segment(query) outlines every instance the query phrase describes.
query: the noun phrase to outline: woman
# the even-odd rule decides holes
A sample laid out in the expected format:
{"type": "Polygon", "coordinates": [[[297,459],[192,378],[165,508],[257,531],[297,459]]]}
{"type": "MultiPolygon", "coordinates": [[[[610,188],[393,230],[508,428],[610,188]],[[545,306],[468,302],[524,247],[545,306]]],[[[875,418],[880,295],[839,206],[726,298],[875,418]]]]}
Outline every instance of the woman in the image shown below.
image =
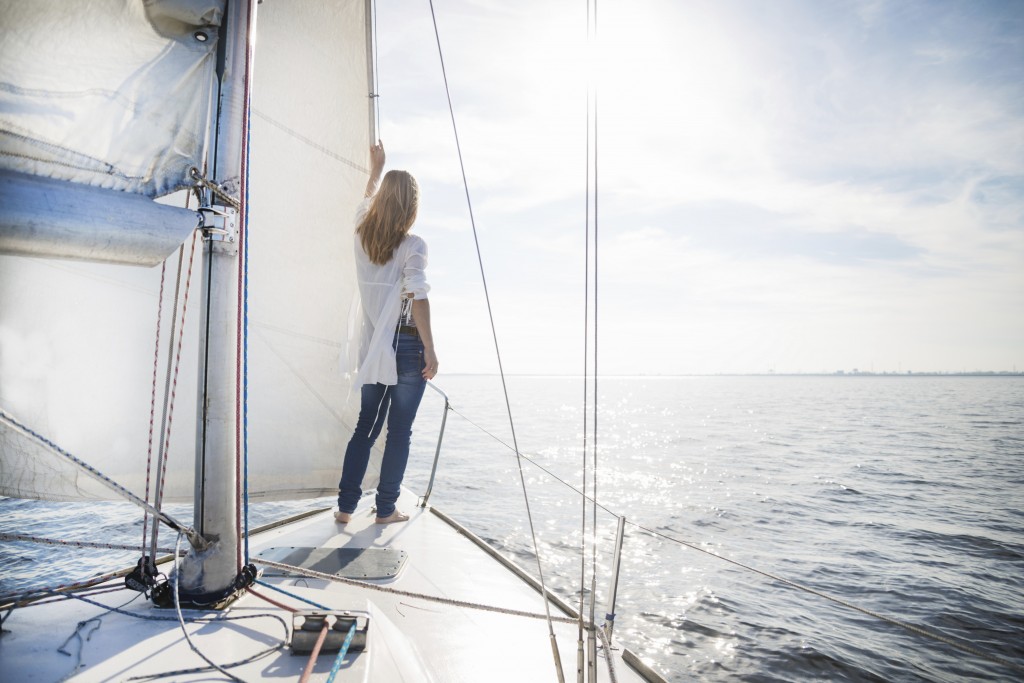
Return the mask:
{"type": "Polygon", "coordinates": [[[376,498],[376,524],[405,522],[410,518],[395,508],[409,453],[411,429],[427,380],[435,377],[438,367],[432,336],[427,284],[424,273],[427,261],[426,243],[419,237],[409,233],[418,212],[418,187],[414,178],[405,171],[391,170],[380,180],[386,157],[381,142],[370,148],[372,167],[364,199],[356,213],[355,257],[364,318],[358,381],[361,386],[361,408],[355,430],[347,447],[339,488],[337,522],[348,523],[357,505],[372,445],[387,420],[388,429],[376,498]]]}

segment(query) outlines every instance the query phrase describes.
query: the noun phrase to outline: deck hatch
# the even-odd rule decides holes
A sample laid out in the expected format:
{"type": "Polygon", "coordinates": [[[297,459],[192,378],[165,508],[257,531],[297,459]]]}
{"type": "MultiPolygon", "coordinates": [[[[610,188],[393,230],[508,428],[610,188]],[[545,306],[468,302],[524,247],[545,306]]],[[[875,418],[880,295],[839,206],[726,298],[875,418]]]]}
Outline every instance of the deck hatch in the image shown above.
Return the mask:
{"type": "MultiPolygon", "coordinates": [[[[259,553],[258,557],[272,561],[324,573],[332,574],[345,578],[369,580],[394,578],[398,574],[406,560],[407,555],[405,551],[389,548],[328,548],[283,546],[270,548],[259,553]]],[[[263,576],[285,576],[294,574],[283,570],[267,566],[263,576]]]]}

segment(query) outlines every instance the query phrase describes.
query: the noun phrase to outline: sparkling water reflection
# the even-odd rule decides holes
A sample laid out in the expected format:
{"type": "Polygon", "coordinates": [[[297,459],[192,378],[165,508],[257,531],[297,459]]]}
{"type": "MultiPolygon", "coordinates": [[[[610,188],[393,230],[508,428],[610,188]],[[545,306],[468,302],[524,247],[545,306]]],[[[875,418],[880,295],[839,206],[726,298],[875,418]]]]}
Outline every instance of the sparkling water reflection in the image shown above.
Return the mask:
{"type": "MultiPolygon", "coordinates": [[[[957,651],[719,559],[717,554],[977,647],[1024,666],[1024,530],[1024,474],[1024,379],[1003,377],[702,377],[694,378],[607,378],[600,381],[597,493],[601,505],[629,519],[616,612],[615,640],[642,655],[671,681],[785,681],[821,679],[927,681],[1018,678],[1021,673],[957,651]],[[644,532],[635,525],[693,544],[704,553],[644,532]]],[[[454,403],[432,500],[529,570],[536,568],[514,454],[467,420],[512,443],[498,378],[458,376],[440,382],[454,403]]],[[[582,382],[566,378],[512,377],[508,382],[520,449],[557,476],[582,488],[582,382]]],[[[523,463],[547,583],[574,602],[589,596],[590,546],[593,530],[581,533],[579,496],[536,466],[523,463]],[[580,553],[584,537],[588,554],[582,569],[580,553]]],[[[6,531],[73,538],[120,538],[137,543],[142,527],[134,510],[120,504],[57,506],[0,499],[0,527],[6,531]]],[[[44,548],[7,542],[0,549],[0,589],[78,577],[83,558],[99,571],[135,562],[131,553],[44,548]]],[[[429,393],[418,426],[406,485],[425,491],[437,428],[429,393]]],[[[603,616],[616,519],[602,510],[598,512],[597,614],[603,616]]],[[[252,525],[332,500],[253,506],[252,525]]]]}

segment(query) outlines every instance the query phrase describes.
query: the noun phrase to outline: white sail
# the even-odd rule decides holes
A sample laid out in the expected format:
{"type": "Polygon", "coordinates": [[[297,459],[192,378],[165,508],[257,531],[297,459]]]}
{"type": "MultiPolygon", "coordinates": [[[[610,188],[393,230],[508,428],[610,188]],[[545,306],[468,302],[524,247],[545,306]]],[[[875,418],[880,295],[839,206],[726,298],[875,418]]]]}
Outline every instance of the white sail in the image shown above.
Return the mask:
{"type": "MultiPolygon", "coordinates": [[[[324,3],[308,0],[259,4],[258,50],[252,87],[251,152],[249,172],[248,411],[249,495],[256,500],[317,496],[335,492],[344,447],[354,420],[350,370],[341,359],[350,358],[357,301],[352,266],[352,216],[368,177],[364,166],[372,133],[366,0],[324,3]]],[[[145,493],[151,414],[159,426],[169,359],[177,358],[176,341],[169,340],[178,256],[167,258],[159,356],[154,351],[161,269],[0,256],[0,408],[27,429],[0,420],[0,495],[54,499],[111,498],[110,490],[91,481],[54,451],[56,446],[76,456],[141,496],[145,493]],[[150,410],[154,366],[159,379],[154,412],[150,410]]],[[[70,12],[109,13],[108,19],[83,19],[89,27],[107,23],[105,38],[130,54],[162,39],[169,54],[179,50],[178,42],[160,34],[195,22],[219,21],[220,3],[141,2],[39,3],[62,15],[42,20],[79,28],[70,12]],[[141,36],[118,32],[128,24],[145,28],[141,36]],[[153,21],[154,5],[163,19],[153,21]]],[[[196,246],[175,397],[164,501],[191,500],[193,492],[196,413],[201,246],[196,246]]],[[[205,155],[206,145],[180,156],[177,139],[166,140],[150,164],[171,169],[166,177],[117,189],[155,195],[176,187],[174,177],[205,155]]],[[[189,73],[195,100],[207,98],[214,82],[205,57],[189,73]]],[[[21,17],[23,3],[2,1],[5,28],[21,17]]],[[[193,242],[185,240],[179,304],[183,299],[193,242]]],[[[76,169],[68,181],[107,184],[88,169],[76,169]]],[[[172,78],[170,100],[189,99],[172,78]]],[[[4,62],[2,83],[16,68],[4,62]]],[[[158,425],[153,431],[154,452],[162,436],[158,425]]],[[[4,138],[4,156],[18,157],[4,138]]],[[[203,44],[215,43],[215,30],[203,44]]]]}
{"type": "Polygon", "coordinates": [[[357,343],[359,330],[350,328],[358,301],[353,252],[353,215],[366,187],[368,151],[371,141],[372,100],[367,86],[370,69],[365,1],[327,2],[304,0],[297,2],[265,2],[259,6],[252,123],[249,222],[249,387],[250,496],[279,498],[323,495],[336,492],[344,448],[356,416],[349,398],[352,367],[339,367],[339,360],[351,358],[351,343],[357,343]],[[253,479],[261,480],[254,493],[253,479]]]}

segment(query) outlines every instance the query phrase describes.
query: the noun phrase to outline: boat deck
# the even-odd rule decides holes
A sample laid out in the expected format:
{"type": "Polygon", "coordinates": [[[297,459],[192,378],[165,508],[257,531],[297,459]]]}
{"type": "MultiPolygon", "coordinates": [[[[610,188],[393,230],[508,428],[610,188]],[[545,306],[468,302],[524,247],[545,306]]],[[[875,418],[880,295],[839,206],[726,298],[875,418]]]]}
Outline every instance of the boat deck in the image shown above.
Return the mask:
{"type": "MultiPolygon", "coordinates": [[[[254,558],[271,548],[292,547],[331,548],[391,548],[406,553],[406,561],[396,576],[371,582],[403,593],[384,592],[317,578],[266,575],[259,580],[333,610],[349,610],[370,615],[366,651],[348,653],[337,674],[335,681],[557,681],[546,620],[507,612],[545,613],[541,595],[519,576],[479,548],[476,543],[431,510],[417,507],[414,495],[404,491],[398,507],[412,516],[406,524],[376,525],[366,500],[347,525],[337,524],[329,510],[251,537],[249,554],[254,558]]],[[[0,640],[0,681],[57,681],[72,673],[80,647],[82,665],[71,681],[122,681],[206,665],[185,640],[178,621],[151,621],[144,617],[174,617],[174,611],[158,609],[141,596],[123,608],[136,616],[124,616],[75,599],[17,609],[4,624],[5,633],[0,640]],[[70,638],[79,623],[94,619],[80,628],[81,638],[70,638]],[[62,647],[72,655],[57,652],[62,647]]],[[[245,659],[287,637],[279,619],[261,618],[186,625],[195,647],[220,665],[245,659]]],[[[309,658],[284,648],[231,670],[232,675],[247,681],[273,679],[298,680],[309,658]]],[[[566,680],[576,680],[577,625],[557,622],[554,627],[566,680]]],[[[291,627],[291,613],[249,593],[233,603],[224,616],[277,615],[291,627]]],[[[292,608],[307,610],[316,608],[265,585],[256,585],[256,592],[292,608]]],[[[613,647],[612,655],[617,681],[646,681],[620,658],[621,651],[613,647]]],[[[120,607],[139,594],[124,589],[91,598],[107,606],[120,607]]],[[[309,680],[326,681],[337,656],[322,652],[309,680]]],[[[223,674],[208,672],[168,676],[161,680],[190,681],[224,679],[223,674]]],[[[598,643],[598,681],[609,681],[604,651],[598,643]]],[[[566,616],[551,602],[551,617],[566,616]]],[[[205,614],[187,609],[186,618],[205,614]]]]}

